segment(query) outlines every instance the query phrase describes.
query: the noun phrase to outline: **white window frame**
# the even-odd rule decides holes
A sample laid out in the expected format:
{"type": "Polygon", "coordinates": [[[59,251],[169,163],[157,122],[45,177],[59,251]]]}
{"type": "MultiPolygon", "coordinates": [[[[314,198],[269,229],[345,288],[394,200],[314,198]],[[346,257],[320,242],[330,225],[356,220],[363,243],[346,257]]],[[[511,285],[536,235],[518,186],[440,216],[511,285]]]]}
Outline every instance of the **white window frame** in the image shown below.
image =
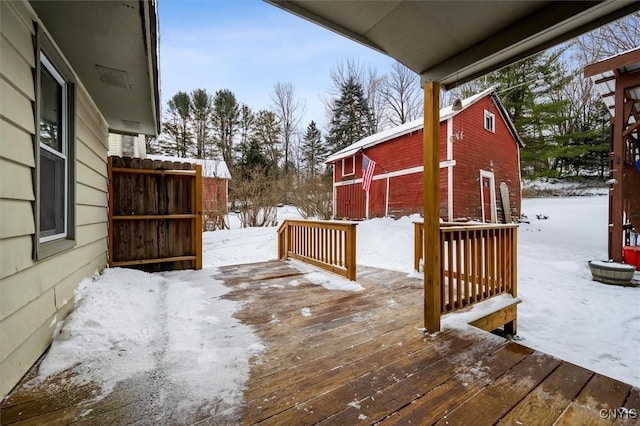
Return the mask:
{"type": "Polygon", "coordinates": [[[66,238],[68,234],[69,217],[68,213],[69,187],[69,167],[67,154],[69,150],[68,129],[68,113],[69,109],[68,102],[68,83],[51,63],[44,52],[40,50],[40,58],[41,66],[48,71],[62,88],[62,100],[61,147],[61,151],[58,151],[48,146],[40,140],[39,145],[40,150],[44,150],[64,161],[64,196],[63,207],[64,205],[63,217],[64,221],[63,232],[43,237],[38,235],[40,243],[43,243],[60,239],[66,238]]]}
{"type": "Polygon", "coordinates": [[[350,156],[352,157],[346,157],[342,159],[342,177],[355,175],[355,156],[350,156]],[[348,160],[348,158],[351,162],[351,171],[347,173],[346,170],[346,164],[347,164],[345,160],[348,160]]]}
{"type": "Polygon", "coordinates": [[[484,129],[489,131],[493,133],[495,133],[495,114],[494,114],[487,110],[484,110],[484,120],[483,125],[484,129]],[[487,120],[490,119],[490,125],[488,128],[487,123],[488,125],[487,120]]]}
{"type": "Polygon", "coordinates": [[[76,246],[75,235],[76,168],[75,163],[76,156],[75,139],[75,77],[70,68],[60,53],[37,23],[34,23],[36,33],[34,50],[36,61],[36,68],[34,73],[36,93],[34,103],[34,123],[36,131],[34,142],[35,170],[33,174],[33,185],[36,196],[33,205],[33,210],[35,221],[35,231],[33,235],[33,260],[41,260],[72,248],[76,246]],[[64,161],[64,195],[63,230],[52,235],[43,236],[41,228],[41,204],[43,200],[41,193],[41,175],[42,169],[41,158],[44,152],[64,161]],[[62,143],[59,151],[41,142],[41,130],[40,123],[43,112],[41,103],[42,91],[42,74],[46,70],[62,88],[61,120],[60,129],[62,143]]]}

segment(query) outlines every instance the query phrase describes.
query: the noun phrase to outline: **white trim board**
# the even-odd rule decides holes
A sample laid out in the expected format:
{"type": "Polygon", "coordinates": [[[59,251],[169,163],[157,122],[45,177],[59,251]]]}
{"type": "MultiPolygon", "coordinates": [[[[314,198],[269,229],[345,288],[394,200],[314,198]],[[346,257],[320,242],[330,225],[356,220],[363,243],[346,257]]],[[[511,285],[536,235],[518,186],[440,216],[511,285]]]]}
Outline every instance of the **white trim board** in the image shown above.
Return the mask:
{"type": "MultiPolygon", "coordinates": [[[[422,166],[415,167],[386,173],[375,175],[372,180],[378,180],[400,176],[424,172],[424,167],[422,166]]],[[[339,182],[334,182],[334,186],[342,186],[354,184],[362,182],[362,178],[357,178],[339,182]]],[[[456,165],[456,160],[450,160],[448,161],[441,161],[438,167],[443,168],[452,167],[456,165]]]]}

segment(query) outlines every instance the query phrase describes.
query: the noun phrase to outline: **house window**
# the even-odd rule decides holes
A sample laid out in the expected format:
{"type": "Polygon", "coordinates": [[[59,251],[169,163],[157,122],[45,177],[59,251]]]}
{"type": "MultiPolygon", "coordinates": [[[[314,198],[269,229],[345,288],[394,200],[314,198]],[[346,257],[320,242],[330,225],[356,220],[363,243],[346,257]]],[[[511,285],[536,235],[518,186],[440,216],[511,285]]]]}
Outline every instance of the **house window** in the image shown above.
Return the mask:
{"type": "Polygon", "coordinates": [[[36,231],[35,258],[42,258],[73,246],[73,212],[74,208],[73,125],[73,82],[71,73],[44,34],[39,31],[37,40],[36,89],[36,153],[38,159],[36,169],[36,231]]]}
{"type": "Polygon", "coordinates": [[[495,115],[489,111],[485,110],[484,113],[484,128],[489,131],[493,133],[495,133],[495,115]]]}
{"type": "Polygon", "coordinates": [[[342,176],[347,176],[354,175],[355,173],[355,156],[353,156],[342,159],[342,176]]]}

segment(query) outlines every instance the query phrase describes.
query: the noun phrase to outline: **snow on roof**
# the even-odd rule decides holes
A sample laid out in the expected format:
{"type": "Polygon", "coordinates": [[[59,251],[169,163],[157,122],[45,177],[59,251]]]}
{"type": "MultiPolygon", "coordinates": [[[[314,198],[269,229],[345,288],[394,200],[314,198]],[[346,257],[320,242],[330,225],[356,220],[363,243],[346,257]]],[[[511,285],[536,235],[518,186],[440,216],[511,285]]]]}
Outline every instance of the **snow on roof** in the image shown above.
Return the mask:
{"type": "MultiPolygon", "coordinates": [[[[423,118],[419,118],[396,127],[390,128],[364,138],[357,142],[329,156],[324,163],[330,163],[345,157],[353,155],[360,150],[371,147],[378,144],[404,135],[419,130],[423,128],[423,118]]],[[[462,101],[462,109],[458,111],[453,111],[452,106],[449,106],[440,110],[440,122],[444,121],[456,115],[481,99],[494,92],[495,88],[491,87],[462,101]]]]}
{"type": "Polygon", "coordinates": [[[157,155],[147,155],[147,159],[155,160],[198,164],[202,166],[202,173],[203,177],[209,177],[225,179],[231,179],[230,173],[225,161],[221,159],[204,159],[186,158],[157,155]]]}

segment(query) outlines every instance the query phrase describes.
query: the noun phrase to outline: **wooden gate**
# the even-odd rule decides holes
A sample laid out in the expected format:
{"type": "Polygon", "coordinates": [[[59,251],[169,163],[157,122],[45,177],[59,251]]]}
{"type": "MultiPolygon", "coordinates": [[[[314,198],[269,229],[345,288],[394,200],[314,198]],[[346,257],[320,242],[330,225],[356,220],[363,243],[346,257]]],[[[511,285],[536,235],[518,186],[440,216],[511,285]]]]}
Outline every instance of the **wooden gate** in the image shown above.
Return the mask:
{"type": "Polygon", "coordinates": [[[109,192],[108,211],[109,228],[108,233],[108,264],[113,267],[133,267],[147,271],[155,271],[202,268],[202,171],[200,165],[116,157],[112,156],[108,160],[108,188],[109,192]]]}

